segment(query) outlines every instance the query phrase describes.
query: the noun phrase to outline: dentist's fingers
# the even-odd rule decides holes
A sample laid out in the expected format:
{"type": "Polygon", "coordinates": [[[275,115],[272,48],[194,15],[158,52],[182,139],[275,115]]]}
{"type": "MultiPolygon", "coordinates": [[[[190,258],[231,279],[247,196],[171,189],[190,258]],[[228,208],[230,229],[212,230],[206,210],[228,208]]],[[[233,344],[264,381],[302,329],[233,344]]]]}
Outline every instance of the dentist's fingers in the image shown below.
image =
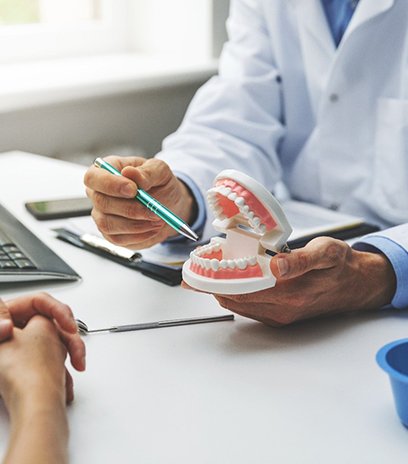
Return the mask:
{"type": "Polygon", "coordinates": [[[270,265],[272,273],[279,279],[291,279],[305,274],[311,271],[316,270],[329,269],[341,265],[352,251],[349,245],[342,241],[327,237],[319,237],[311,241],[303,248],[294,250],[290,253],[281,253],[273,257],[270,265]]]}
{"type": "MultiPolygon", "coordinates": [[[[126,177],[113,175],[103,169],[92,166],[85,172],[84,181],[85,185],[92,191],[99,192],[113,197],[124,198],[131,198],[135,196],[137,191],[137,185],[126,177]]],[[[145,162],[145,158],[135,157],[120,157],[110,156],[103,159],[105,160],[121,172],[126,166],[131,166],[136,167],[141,165],[145,162]]],[[[92,201],[92,195],[89,195],[92,201]]]]}
{"type": "Polygon", "coordinates": [[[123,169],[122,174],[128,178],[131,179],[141,188],[148,191],[154,187],[162,186],[170,182],[175,177],[168,165],[160,159],[153,158],[147,160],[137,168],[129,166],[123,169]]]}
{"type": "Polygon", "coordinates": [[[97,192],[93,192],[87,189],[87,194],[91,199],[94,207],[92,212],[92,216],[95,221],[105,216],[110,215],[118,218],[121,217],[131,220],[154,222],[160,221],[160,218],[139,202],[133,198],[129,199],[120,199],[108,196],[97,192]]]}

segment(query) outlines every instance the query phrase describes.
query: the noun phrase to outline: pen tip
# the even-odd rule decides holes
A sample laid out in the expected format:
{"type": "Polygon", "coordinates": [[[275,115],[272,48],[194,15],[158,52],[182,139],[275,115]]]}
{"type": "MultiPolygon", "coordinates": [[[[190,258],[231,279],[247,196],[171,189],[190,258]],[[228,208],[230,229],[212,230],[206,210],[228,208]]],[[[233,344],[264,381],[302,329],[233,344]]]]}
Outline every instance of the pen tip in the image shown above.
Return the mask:
{"type": "Polygon", "coordinates": [[[198,235],[187,226],[184,224],[179,231],[181,234],[193,241],[198,241],[198,235]]]}

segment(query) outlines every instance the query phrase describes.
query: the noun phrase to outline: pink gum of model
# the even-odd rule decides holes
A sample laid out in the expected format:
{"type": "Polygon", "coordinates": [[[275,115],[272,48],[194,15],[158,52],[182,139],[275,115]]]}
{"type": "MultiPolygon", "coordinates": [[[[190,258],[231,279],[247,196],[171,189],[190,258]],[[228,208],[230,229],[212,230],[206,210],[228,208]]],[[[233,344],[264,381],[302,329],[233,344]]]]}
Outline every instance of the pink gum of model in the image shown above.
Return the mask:
{"type": "Polygon", "coordinates": [[[277,200],[259,183],[245,174],[234,170],[227,170],[220,173],[215,179],[213,188],[208,191],[208,202],[215,214],[214,228],[225,234],[225,238],[213,237],[209,244],[198,247],[190,254],[190,259],[183,265],[183,279],[191,286],[199,290],[221,294],[239,294],[255,292],[275,285],[276,280],[270,270],[270,255],[266,253],[267,249],[276,252],[282,251],[292,230],[277,200]]]}

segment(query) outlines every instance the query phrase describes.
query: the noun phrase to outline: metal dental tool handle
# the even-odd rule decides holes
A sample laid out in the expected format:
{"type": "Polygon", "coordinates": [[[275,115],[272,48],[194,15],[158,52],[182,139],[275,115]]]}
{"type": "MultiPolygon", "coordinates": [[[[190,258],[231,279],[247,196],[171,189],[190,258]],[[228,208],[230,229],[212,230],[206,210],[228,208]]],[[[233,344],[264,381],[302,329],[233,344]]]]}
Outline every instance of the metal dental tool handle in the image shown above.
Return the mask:
{"type": "Polygon", "coordinates": [[[122,332],[142,330],[159,328],[177,326],[198,324],[205,323],[226,321],[233,320],[235,316],[232,314],[222,316],[205,317],[193,318],[186,318],[182,319],[166,320],[155,322],[141,323],[117,326],[99,329],[89,329],[86,323],[76,318],[79,333],[85,335],[93,333],[110,332],[122,332]]]}

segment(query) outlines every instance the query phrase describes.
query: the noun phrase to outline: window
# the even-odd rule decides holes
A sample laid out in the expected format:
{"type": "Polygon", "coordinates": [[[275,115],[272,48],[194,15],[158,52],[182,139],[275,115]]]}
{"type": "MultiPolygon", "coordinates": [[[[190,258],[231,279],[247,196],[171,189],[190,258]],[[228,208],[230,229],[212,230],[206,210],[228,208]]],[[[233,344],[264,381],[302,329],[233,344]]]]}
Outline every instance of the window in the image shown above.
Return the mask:
{"type": "Polygon", "coordinates": [[[126,47],[127,30],[124,26],[127,22],[127,14],[128,0],[0,0],[0,61],[7,61],[26,60],[78,55],[123,51],[126,47]]]}
{"type": "Polygon", "coordinates": [[[0,25],[3,26],[21,24],[39,24],[37,23],[60,24],[73,23],[83,21],[96,20],[100,18],[101,1],[97,0],[73,0],[69,1],[61,0],[0,0],[0,25]]]}
{"type": "Polygon", "coordinates": [[[152,55],[175,55],[201,60],[210,59],[217,55],[217,46],[216,42],[220,42],[218,30],[223,29],[228,7],[228,0],[0,0],[0,63],[44,59],[59,57],[134,52],[152,55]]]}

